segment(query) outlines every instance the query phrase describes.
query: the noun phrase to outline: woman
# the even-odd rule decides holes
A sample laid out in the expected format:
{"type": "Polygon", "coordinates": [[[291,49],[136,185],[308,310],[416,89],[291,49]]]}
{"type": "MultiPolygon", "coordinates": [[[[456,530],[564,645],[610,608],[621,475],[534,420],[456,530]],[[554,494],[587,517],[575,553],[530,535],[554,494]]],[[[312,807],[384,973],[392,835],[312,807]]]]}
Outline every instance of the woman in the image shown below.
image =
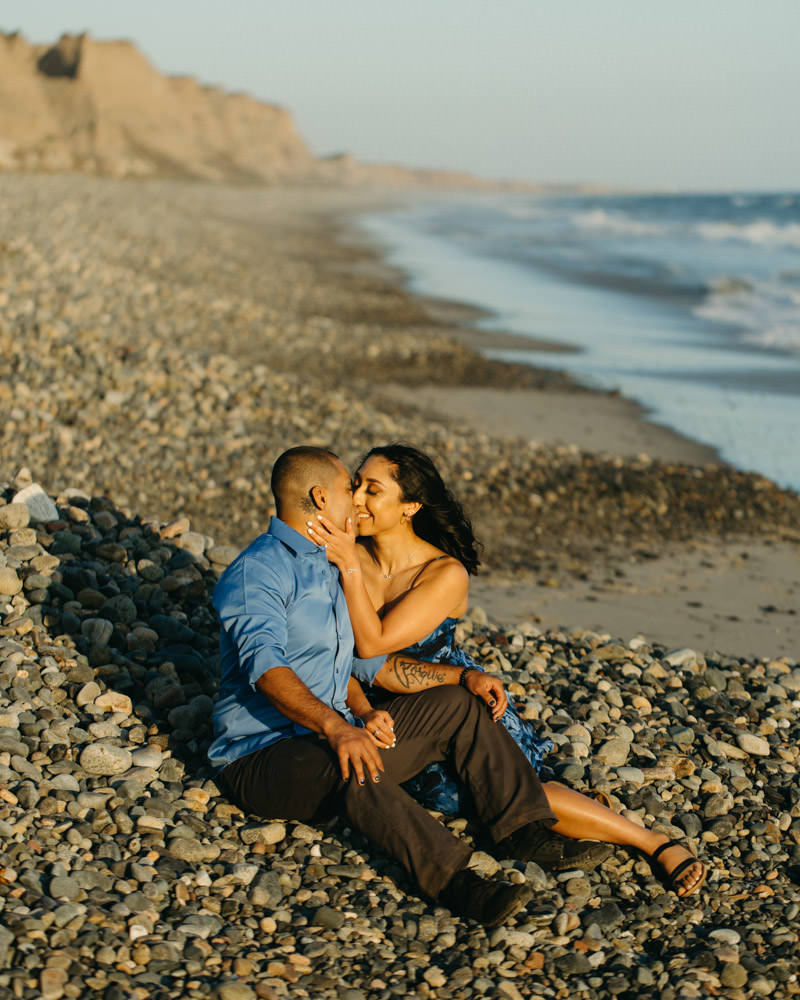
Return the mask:
{"type": "MultiPolygon", "coordinates": [[[[429,458],[417,449],[399,443],[373,449],[366,455],[354,477],[354,514],[357,530],[351,522],[343,533],[322,515],[307,527],[312,540],[327,547],[328,558],[338,567],[360,657],[369,657],[401,651],[420,660],[461,666],[457,681],[488,702],[494,719],[501,720],[536,770],[553,743],[536,737],[510,705],[499,681],[482,673],[481,668],[456,646],[454,636],[457,620],[467,610],[469,577],[479,565],[477,544],[468,519],[429,458]]],[[[634,824],[595,801],[556,782],[543,783],[552,812],[559,818],[552,831],[575,840],[589,839],[637,848],[660,865],[679,897],[698,891],[706,877],[705,867],[681,843],[634,824]]],[[[456,813],[463,808],[457,783],[438,765],[432,765],[405,787],[425,804],[444,812],[456,813]]],[[[590,860],[573,851],[563,862],[590,860]]]]}

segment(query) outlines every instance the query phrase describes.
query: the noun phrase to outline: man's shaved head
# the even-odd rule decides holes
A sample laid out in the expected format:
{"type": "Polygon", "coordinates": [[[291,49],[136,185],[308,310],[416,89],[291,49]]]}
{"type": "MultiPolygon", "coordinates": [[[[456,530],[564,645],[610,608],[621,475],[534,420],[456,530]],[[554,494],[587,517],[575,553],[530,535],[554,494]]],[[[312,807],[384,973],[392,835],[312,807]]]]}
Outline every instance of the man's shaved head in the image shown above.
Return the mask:
{"type": "Polygon", "coordinates": [[[326,449],[308,446],[299,446],[285,451],[276,461],[273,467],[271,477],[271,487],[275,500],[278,518],[285,510],[299,508],[310,512],[314,510],[314,504],[310,494],[314,486],[328,486],[341,468],[340,458],[326,449]]]}

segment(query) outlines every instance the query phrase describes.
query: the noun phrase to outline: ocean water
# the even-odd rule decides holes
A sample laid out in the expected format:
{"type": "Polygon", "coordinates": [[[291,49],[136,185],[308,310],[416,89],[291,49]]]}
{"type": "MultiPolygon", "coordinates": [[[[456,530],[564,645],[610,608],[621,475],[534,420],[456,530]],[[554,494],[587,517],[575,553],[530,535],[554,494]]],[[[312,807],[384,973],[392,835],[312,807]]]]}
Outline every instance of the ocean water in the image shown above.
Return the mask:
{"type": "Polygon", "coordinates": [[[412,291],[478,305],[490,313],[479,325],[573,346],[575,353],[488,351],[489,355],[568,370],[580,380],[603,389],[616,389],[645,406],[649,419],[717,449],[721,458],[743,469],[759,472],[785,487],[800,487],[800,194],[601,196],[550,197],[501,193],[429,199],[390,213],[364,217],[360,223],[393,265],[405,271],[412,291]]]}

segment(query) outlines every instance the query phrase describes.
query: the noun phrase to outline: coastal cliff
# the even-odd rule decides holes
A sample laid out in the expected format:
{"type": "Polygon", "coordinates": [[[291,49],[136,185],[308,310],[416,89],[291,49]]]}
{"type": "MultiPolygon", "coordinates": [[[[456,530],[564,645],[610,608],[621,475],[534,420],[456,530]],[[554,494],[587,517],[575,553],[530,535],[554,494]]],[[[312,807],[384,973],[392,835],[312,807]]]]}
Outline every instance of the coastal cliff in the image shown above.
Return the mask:
{"type": "Polygon", "coordinates": [[[120,177],[160,175],[234,181],[272,181],[308,168],[313,160],[286,110],[242,94],[232,94],[187,77],[170,77],[160,74],[130,41],[98,41],[85,34],[64,36],[53,46],[30,44],[18,34],[0,35],[0,169],[45,172],[71,171],[120,177]]]}
{"type": "Polygon", "coordinates": [[[31,44],[18,33],[0,34],[0,171],[43,173],[71,172],[123,178],[137,177],[188,178],[244,184],[305,183],[350,187],[361,186],[539,190],[538,184],[490,181],[457,171],[362,163],[347,152],[315,159],[295,127],[291,114],[279,106],[202,83],[190,77],[162,75],[130,41],[100,41],[87,34],[65,34],[54,44],[31,44]]]}

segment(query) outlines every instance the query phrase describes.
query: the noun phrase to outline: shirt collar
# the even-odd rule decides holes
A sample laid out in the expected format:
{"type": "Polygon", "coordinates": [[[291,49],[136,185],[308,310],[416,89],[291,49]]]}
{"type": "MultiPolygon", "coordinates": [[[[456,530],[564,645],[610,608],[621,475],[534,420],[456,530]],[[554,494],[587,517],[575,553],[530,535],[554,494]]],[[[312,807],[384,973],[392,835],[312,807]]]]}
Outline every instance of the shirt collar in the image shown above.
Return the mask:
{"type": "Polygon", "coordinates": [[[304,536],[275,516],[272,515],[267,533],[274,536],[296,555],[314,555],[318,553],[324,555],[324,550],[310,539],[304,536]]]}

